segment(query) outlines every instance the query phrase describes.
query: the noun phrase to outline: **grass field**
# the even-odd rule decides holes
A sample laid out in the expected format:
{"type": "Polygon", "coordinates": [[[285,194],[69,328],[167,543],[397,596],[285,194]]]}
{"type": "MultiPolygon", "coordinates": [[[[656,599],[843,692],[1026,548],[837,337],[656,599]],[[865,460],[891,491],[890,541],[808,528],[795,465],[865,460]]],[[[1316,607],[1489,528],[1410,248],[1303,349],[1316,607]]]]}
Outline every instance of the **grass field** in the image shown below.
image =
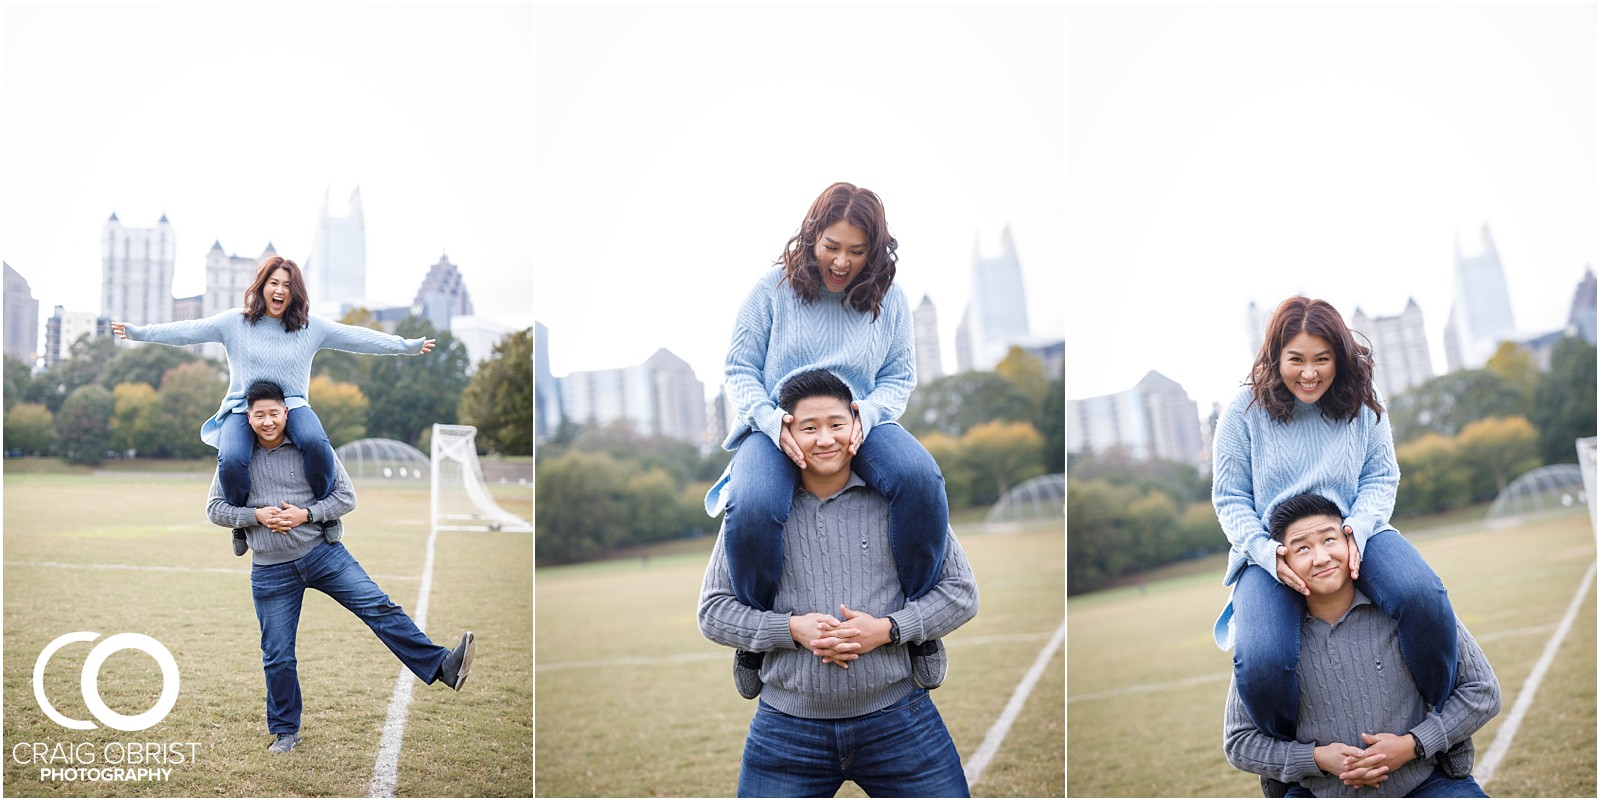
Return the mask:
{"type": "MultiPolygon", "coordinates": [[[[536,685],[536,791],[538,796],[732,796],[735,791],[743,743],[756,703],[739,698],[731,679],[731,650],[704,640],[696,625],[696,605],[712,539],[702,539],[650,557],[537,570],[536,685]]],[[[956,524],[977,578],[981,600],[977,618],[946,639],[950,655],[948,680],[932,694],[965,762],[969,760],[1062,619],[1065,566],[1061,524],[1011,533],[982,533],[979,526],[956,524]]],[[[972,790],[976,796],[1060,797],[1063,793],[1064,657],[1058,649],[993,761],[972,790]]],[[[861,797],[860,789],[847,782],[841,794],[861,797]]]]}
{"type": "MultiPolygon", "coordinates": [[[[1232,656],[1214,647],[1210,628],[1228,596],[1220,581],[1225,562],[1213,557],[1178,575],[1151,581],[1144,590],[1125,588],[1073,598],[1068,603],[1068,794],[1072,796],[1260,796],[1258,778],[1230,767],[1222,752],[1222,714],[1232,656]]],[[[1596,556],[1596,540],[1588,515],[1582,512],[1501,528],[1488,527],[1481,519],[1407,534],[1448,586],[1456,612],[1481,644],[1500,682],[1504,700],[1501,714],[1474,737],[1481,761],[1596,556]]],[[[1594,797],[1596,790],[1596,601],[1591,587],[1499,769],[1484,789],[1493,796],[1594,797]]]]}
{"type": "MultiPolygon", "coordinates": [[[[250,595],[248,559],[232,556],[227,530],[211,525],[203,512],[209,477],[7,472],[4,489],[4,686],[5,792],[14,796],[365,796],[399,663],[360,621],[321,593],[307,592],[297,647],[305,709],[300,747],[288,757],[268,756],[258,627],[250,595]],[[41,713],[30,685],[35,658],[52,638],[74,631],[146,633],[164,644],[177,660],[183,685],[176,706],[163,722],[140,733],[60,728],[41,713]],[[196,743],[193,761],[172,765],[168,781],[139,783],[41,781],[38,764],[18,764],[14,750],[19,744],[91,744],[85,752],[101,755],[95,765],[55,763],[51,767],[106,767],[127,742],[196,743]]],[[[527,534],[446,532],[439,534],[426,633],[451,647],[463,629],[472,628],[479,643],[472,677],[462,693],[417,682],[400,761],[397,796],[526,796],[531,790],[532,542],[527,534]]],[[[359,508],[346,518],[346,546],[396,602],[414,612],[428,531],[428,488],[358,486],[359,508]]],[[[136,651],[121,651],[101,667],[99,688],[108,706],[126,715],[151,707],[160,693],[161,673],[152,659],[136,651]]],[[[90,721],[77,676],[90,644],[67,646],[52,659],[44,682],[47,696],[63,715],[90,721]]],[[[526,518],[532,511],[528,490],[494,488],[501,506],[526,518]]]]}

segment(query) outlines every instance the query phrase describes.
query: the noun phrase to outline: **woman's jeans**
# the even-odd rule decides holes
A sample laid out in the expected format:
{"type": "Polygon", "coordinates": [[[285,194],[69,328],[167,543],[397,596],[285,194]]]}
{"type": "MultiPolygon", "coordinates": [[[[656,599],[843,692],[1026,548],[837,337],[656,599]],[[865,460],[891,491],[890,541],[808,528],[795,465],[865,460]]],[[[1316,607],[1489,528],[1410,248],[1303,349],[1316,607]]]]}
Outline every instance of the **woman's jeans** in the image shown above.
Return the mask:
{"type": "MultiPolygon", "coordinates": [[[[295,652],[296,638],[305,589],[321,590],[362,619],[384,644],[422,681],[432,684],[450,650],[434,643],[425,636],[401,607],[390,600],[341,543],[322,542],[298,560],[274,565],[254,565],[251,574],[252,595],[261,631],[261,648],[266,681],[268,731],[273,734],[298,732],[301,721],[302,703],[295,652]]],[[[331,661],[325,668],[331,674],[337,674],[342,666],[331,661]]]]}
{"type": "MultiPolygon", "coordinates": [[[[1437,711],[1451,695],[1455,684],[1457,631],[1454,612],[1443,584],[1411,544],[1391,528],[1368,538],[1356,586],[1397,623],[1399,645],[1405,662],[1425,702],[1437,711]]],[[[1302,618],[1308,613],[1303,597],[1258,566],[1250,565],[1241,573],[1234,591],[1234,671],[1240,698],[1257,729],[1278,740],[1295,740],[1300,693],[1297,676],[1302,618]]]]}
{"type": "MultiPolygon", "coordinates": [[[[948,502],[939,466],[918,440],[898,424],[888,423],[874,427],[852,460],[851,468],[869,486],[890,500],[889,539],[902,588],[908,602],[922,596],[935,585],[942,569],[948,526],[948,502]]],[[[736,597],[743,604],[769,612],[775,599],[783,562],[783,532],[799,477],[799,468],[769,437],[754,431],[742,440],[732,459],[723,534],[730,575],[736,597]]]]}
{"type": "MultiPolygon", "coordinates": [[[[309,405],[288,410],[284,433],[302,452],[307,480],[318,502],[331,493],[335,482],[334,452],[319,419],[309,405]]],[[[251,483],[249,469],[256,439],[245,413],[230,413],[222,425],[219,443],[218,470],[224,497],[231,506],[248,506],[251,483]]]]}
{"type": "Polygon", "coordinates": [[[853,781],[872,797],[926,798],[931,797],[969,797],[969,791],[957,749],[927,690],[919,688],[888,707],[866,715],[842,719],[808,719],[782,714],[762,700],[751,722],[742,759],[737,792],[739,797],[832,797],[845,780],[853,781]]]}

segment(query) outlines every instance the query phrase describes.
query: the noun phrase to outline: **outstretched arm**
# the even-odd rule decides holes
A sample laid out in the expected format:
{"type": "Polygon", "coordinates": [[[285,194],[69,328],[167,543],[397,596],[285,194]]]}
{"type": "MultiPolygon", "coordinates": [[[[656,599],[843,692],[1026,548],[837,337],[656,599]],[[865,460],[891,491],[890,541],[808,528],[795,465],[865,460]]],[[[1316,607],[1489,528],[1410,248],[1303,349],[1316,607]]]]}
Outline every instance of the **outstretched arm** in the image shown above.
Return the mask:
{"type": "Polygon", "coordinates": [[[319,349],[333,349],[372,355],[419,355],[431,351],[435,340],[422,338],[405,339],[398,336],[360,326],[348,325],[317,316],[312,316],[312,326],[321,336],[319,349]]]}
{"type": "Polygon", "coordinates": [[[182,346],[212,342],[227,343],[226,334],[235,323],[231,318],[240,315],[239,309],[231,309],[203,319],[144,325],[137,325],[114,321],[111,325],[113,335],[134,341],[151,342],[174,346],[182,346]]]}

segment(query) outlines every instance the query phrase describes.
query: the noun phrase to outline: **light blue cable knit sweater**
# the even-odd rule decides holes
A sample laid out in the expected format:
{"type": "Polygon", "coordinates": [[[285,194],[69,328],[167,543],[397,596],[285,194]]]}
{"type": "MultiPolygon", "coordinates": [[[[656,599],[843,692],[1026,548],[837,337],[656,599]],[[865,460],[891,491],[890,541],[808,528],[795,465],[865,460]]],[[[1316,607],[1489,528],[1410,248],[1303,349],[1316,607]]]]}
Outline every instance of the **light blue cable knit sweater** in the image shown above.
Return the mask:
{"type": "MultiPolygon", "coordinates": [[[[1220,524],[1231,545],[1224,585],[1235,585],[1240,574],[1252,564],[1263,567],[1276,579],[1276,544],[1268,535],[1267,524],[1276,505],[1297,494],[1316,493],[1336,503],[1362,551],[1372,535],[1388,529],[1400,476],[1389,422],[1364,406],[1354,421],[1330,421],[1322,416],[1320,406],[1297,401],[1290,422],[1276,423],[1259,404],[1253,405],[1249,386],[1243,388],[1218,420],[1213,447],[1213,502],[1220,524]]],[[[1213,627],[1219,648],[1231,648],[1232,598],[1213,627]]]]}
{"type": "MultiPolygon", "coordinates": [[[[844,304],[845,294],[822,291],[816,302],[804,303],[787,281],[782,267],[774,267],[756,283],[738,313],[726,362],[726,388],[738,418],[722,447],[732,451],[749,432],[761,431],[778,444],[785,412],[775,404],[780,387],[791,377],[810,370],[824,369],[841,378],[857,401],[864,440],[874,426],[899,419],[916,384],[914,327],[907,300],[898,284],[892,284],[883,298],[878,319],[844,304]]],[[[721,493],[729,478],[726,472],[707,494],[706,509],[713,517],[722,507],[721,493]]]]}
{"type": "Polygon", "coordinates": [[[205,422],[201,430],[202,441],[217,448],[221,426],[230,413],[245,411],[245,395],[250,385],[259,380],[271,381],[280,385],[290,410],[310,405],[307,399],[313,355],[324,348],[367,354],[417,354],[425,338],[406,339],[371,329],[343,324],[312,314],[307,328],[286,333],[280,319],[264,316],[252,326],[237,307],[204,319],[158,324],[124,326],[128,339],[178,346],[220,341],[225,346],[230,373],[230,385],[217,413],[205,422]]]}

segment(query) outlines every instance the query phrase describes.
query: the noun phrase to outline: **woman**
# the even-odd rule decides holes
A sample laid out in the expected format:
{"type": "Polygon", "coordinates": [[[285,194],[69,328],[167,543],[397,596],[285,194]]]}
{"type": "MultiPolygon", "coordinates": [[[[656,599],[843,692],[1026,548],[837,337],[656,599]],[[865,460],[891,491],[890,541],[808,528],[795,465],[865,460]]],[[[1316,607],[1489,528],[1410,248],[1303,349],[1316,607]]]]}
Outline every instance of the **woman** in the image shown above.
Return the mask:
{"type": "MultiPolygon", "coordinates": [[[[249,467],[255,438],[246,419],[245,391],[254,381],[269,380],[283,388],[289,410],[285,433],[304,454],[306,474],[319,501],[331,492],[335,480],[334,453],[319,419],[309,405],[308,390],[313,355],[324,348],[371,354],[419,354],[431,351],[434,339],[406,339],[370,329],[342,324],[309,313],[309,303],[301,271],[296,263],[277,255],[263,261],[244,297],[244,305],[204,319],[139,326],[114,321],[112,331],[126,339],[178,346],[212,342],[225,345],[230,373],[229,388],[216,414],[202,425],[201,440],[219,449],[218,470],[226,501],[235,506],[247,506],[250,487],[249,467]]],[[[235,554],[244,554],[242,531],[234,531],[235,554]]]]}
{"type": "Polygon", "coordinates": [[[1309,591],[1284,561],[1285,549],[1271,540],[1265,525],[1277,503],[1305,492],[1321,494],[1339,505],[1350,540],[1349,569],[1359,589],[1398,622],[1401,652],[1424,698],[1437,710],[1455,686],[1455,616],[1443,584],[1411,544],[1389,525],[1399,478],[1391,429],[1373,387],[1371,350],[1357,343],[1337,311],[1324,301],[1298,296],[1283,301],[1274,313],[1248,382],[1219,420],[1214,442],[1213,501],[1222,528],[1232,544],[1225,583],[1235,589],[1213,632],[1220,648],[1234,647],[1235,676],[1241,698],[1258,729],[1277,739],[1294,740],[1300,692],[1296,677],[1303,606],[1295,596],[1309,591]]]}
{"type": "MultiPolygon", "coordinates": [[[[830,185],[814,202],[773,268],[758,280],[739,311],[726,362],[726,386],[738,419],[723,448],[736,451],[728,470],[707,496],[707,511],[713,515],[726,504],[724,532],[731,581],[740,602],[765,611],[771,608],[783,561],[781,534],[805,457],[785,426],[793,418],[776,404],[778,390],[792,375],[825,369],[846,382],[856,400],[850,447],[856,474],[890,501],[890,541],[906,599],[916,599],[933,587],[942,567],[949,510],[939,467],[918,441],[896,422],[916,384],[913,321],[903,292],[895,285],[897,241],[889,234],[883,203],[874,192],[843,182],[830,185]]],[[[924,658],[938,653],[937,641],[913,646],[914,667],[923,667],[918,682],[937,687],[943,670],[924,658]]],[[[745,698],[753,698],[760,685],[747,671],[759,668],[760,654],[736,654],[735,680],[745,698]]]]}

